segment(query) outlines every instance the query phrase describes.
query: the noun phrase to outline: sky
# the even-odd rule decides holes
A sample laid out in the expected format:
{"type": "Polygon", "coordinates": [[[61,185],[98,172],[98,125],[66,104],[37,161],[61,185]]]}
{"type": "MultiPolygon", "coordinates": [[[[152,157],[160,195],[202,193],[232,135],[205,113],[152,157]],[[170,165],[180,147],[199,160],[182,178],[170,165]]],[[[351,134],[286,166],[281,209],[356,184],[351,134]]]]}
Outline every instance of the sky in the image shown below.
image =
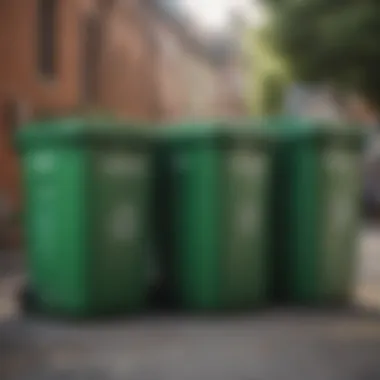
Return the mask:
{"type": "Polygon", "coordinates": [[[245,15],[249,14],[250,18],[254,22],[260,19],[260,13],[259,6],[254,4],[255,2],[251,0],[184,0],[184,3],[191,15],[202,24],[207,27],[215,29],[219,29],[224,27],[228,21],[229,12],[236,9],[240,10],[245,15]]]}

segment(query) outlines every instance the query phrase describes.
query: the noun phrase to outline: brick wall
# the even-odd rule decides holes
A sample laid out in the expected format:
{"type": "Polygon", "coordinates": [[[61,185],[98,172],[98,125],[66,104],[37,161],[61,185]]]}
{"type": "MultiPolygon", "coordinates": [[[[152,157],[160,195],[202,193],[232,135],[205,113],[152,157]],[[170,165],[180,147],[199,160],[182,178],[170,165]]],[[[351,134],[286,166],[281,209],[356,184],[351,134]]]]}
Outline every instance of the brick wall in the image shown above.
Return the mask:
{"type": "Polygon", "coordinates": [[[148,34],[149,30],[143,9],[139,6],[139,1],[130,1],[119,7],[114,7],[107,17],[101,77],[100,103],[107,108],[114,110],[121,116],[142,119],[153,120],[157,119],[157,95],[153,88],[155,82],[152,58],[153,42],[148,34]]]}
{"type": "MultiPolygon", "coordinates": [[[[138,0],[117,3],[115,7],[100,11],[99,3],[94,0],[70,0],[58,1],[55,47],[54,53],[57,64],[56,75],[52,78],[46,78],[39,73],[37,63],[38,59],[37,54],[38,39],[37,28],[37,0],[0,1],[0,183],[0,197],[3,192],[16,209],[20,199],[18,160],[11,143],[11,126],[5,112],[7,103],[16,100],[25,106],[31,114],[43,111],[62,111],[80,107],[83,103],[83,27],[86,17],[92,15],[101,17],[103,28],[99,74],[99,95],[95,105],[99,108],[114,112],[120,116],[152,120],[157,118],[157,95],[152,89],[153,73],[152,66],[152,41],[148,39],[146,21],[138,0]]],[[[112,5],[112,0],[106,0],[102,5],[112,5]]]]}
{"type": "Polygon", "coordinates": [[[188,116],[198,118],[212,118],[218,116],[217,104],[219,80],[220,80],[218,67],[205,55],[189,54],[186,64],[187,74],[188,101],[189,105],[188,110],[188,116]]]}
{"type": "Polygon", "coordinates": [[[218,74],[219,80],[218,78],[217,102],[216,111],[220,116],[231,117],[241,117],[246,116],[248,112],[246,102],[245,103],[244,80],[243,71],[241,70],[239,62],[232,57],[226,60],[219,68],[218,74]]]}
{"type": "Polygon", "coordinates": [[[157,80],[158,98],[160,99],[161,121],[175,121],[181,119],[186,112],[187,104],[187,94],[186,81],[183,62],[188,53],[179,35],[162,19],[153,12],[151,14],[150,23],[155,35],[157,47],[155,61],[155,70],[157,74],[157,80]]]}
{"type": "Polygon", "coordinates": [[[175,16],[169,15],[165,9],[154,6],[146,7],[149,14],[149,23],[154,33],[157,46],[157,51],[155,57],[159,96],[161,104],[161,120],[173,122],[184,119],[199,119],[217,116],[218,108],[218,83],[220,79],[220,72],[218,67],[213,64],[202,44],[201,38],[191,29],[191,25],[184,25],[183,21],[175,19],[175,16]]]}

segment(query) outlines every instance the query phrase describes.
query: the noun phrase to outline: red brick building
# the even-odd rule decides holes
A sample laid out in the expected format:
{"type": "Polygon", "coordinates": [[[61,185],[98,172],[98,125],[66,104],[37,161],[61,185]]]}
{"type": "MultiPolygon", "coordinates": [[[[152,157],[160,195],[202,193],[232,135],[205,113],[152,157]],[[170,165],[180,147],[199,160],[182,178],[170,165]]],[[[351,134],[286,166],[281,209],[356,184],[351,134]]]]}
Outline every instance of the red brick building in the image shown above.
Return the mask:
{"type": "Polygon", "coordinates": [[[15,125],[24,118],[43,112],[64,111],[83,107],[110,111],[125,117],[155,120],[157,111],[156,95],[152,89],[153,76],[152,43],[139,0],[119,1],[111,0],[18,0],[18,1],[0,1],[0,188],[0,196],[4,196],[8,202],[17,204],[19,197],[17,159],[10,142],[10,136],[15,125]]]}

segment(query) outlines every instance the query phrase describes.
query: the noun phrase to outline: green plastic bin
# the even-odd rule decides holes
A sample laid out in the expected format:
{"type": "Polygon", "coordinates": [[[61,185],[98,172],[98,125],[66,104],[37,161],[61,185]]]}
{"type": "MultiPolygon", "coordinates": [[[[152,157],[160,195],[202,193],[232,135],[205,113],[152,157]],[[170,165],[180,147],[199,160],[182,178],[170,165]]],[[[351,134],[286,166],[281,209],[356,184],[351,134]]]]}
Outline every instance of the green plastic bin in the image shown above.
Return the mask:
{"type": "Polygon", "coordinates": [[[272,205],[272,218],[273,224],[272,235],[274,263],[274,290],[276,299],[304,304],[347,304],[352,294],[356,261],[357,239],[359,225],[361,176],[361,150],[363,139],[361,131],[352,127],[342,128],[335,128],[314,123],[292,122],[288,120],[280,128],[276,128],[279,142],[275,160],[272,205]]]}
{"type": "Polygon", "coordinates": [[[157,244],[163,270],[161,294],[172,305],[191,310],[247,309],[267,302],[268,279],[267,244],[267,194],[270,178],[270,165],[272,140],[270,135],[262,130],[251,128],[228,128],[221,125],[196,124],[163,129],[156,159],[156,220],[157,244]]]}
{"type": "Polygon", "coordinates": [[[20,131],[17,140],[21,152],[25,194],[25,221],[29,284],[39,308],[44,311],[73,316],[86,316],[108,313],[140,310],[145,304],[148,283],[145,274],[147,221],[151,171],[148,134],[137,128],[102,123],[102,125],[82,119],[68,118],[46,120],[28,125],[20,131]]]}

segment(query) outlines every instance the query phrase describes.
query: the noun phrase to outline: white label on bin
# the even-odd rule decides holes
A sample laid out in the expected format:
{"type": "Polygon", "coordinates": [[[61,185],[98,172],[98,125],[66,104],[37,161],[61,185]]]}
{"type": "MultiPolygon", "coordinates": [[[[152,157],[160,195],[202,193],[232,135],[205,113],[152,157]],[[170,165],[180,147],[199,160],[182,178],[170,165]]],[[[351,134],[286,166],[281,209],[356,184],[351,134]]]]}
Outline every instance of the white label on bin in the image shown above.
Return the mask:
{"type": "Polygon", "coordinates": [[[264,167],[263,163],[264,161],[262,156],[258,154],[247,152],[240,152],[232,156],[231,165],[231,170],[235,173],[242,176],[247,177],[253,177],[255,178],[261,175],[264,167]]]}
{"type": "Polygon", "coordinates": [[[323,263],[324,283],[324,289],[330,294],[342,294],[346,291],[350,277],[351,270],[350,247],[354,244],[355,234],[355,222],[357,210],[356,201],[360,185],[358,175],[358,155],[349,151],[339,150],[331,150],[323,156],[324,181],[325,180],[323,191],[325,204],[323,225],[322,252],[324,259],[323,263]]]}
{"type": "Polygon", "coordinates": [[[256,211],[252,204],[247,204],[240,206],[236,213],[236,222],[235,220],[237,230],[239,236],[243,237],[250,236],[256,233],[258,226],[258,216],[256,211]]]}
{"type": "Polygon", "coordinates": [[[333,175],[344,175],[351,170],[351,162],[350,157],[346,154],[339,152],[330,152],[326,154],[325,159],[326,165],[329,172],[333,175]]]}
{"type": "Polygon", "coordinates": [[[127,204],[123,204],[112,210],[109,219],[108,226],[110,235],[112,240],[120,242],[127,242],[131,241],[136,237],[137,231],[137,215],[135,207],[128,203],[127,204]]]}
{"type": "Polygon", "coordinates": [[[351,221],[352,206],[350,203],[350,201],[345,194],[341,194],[341,196],[336,198],[332,203],[331,214],[331,222],[330,226],[332,230],[331,232],[332,238],[339,238],[341,235],[346,233],[346,229],[349,225],[351,221]]]}
{"type": "Polygon", "coordinates": [[[34,154],[31,158],[32,168],[37,172],[41,174],[45,173],[49,173],[53,171],[55,167],[56,162],[55,161],[55,153],[53,152],[39,152],[34,154]]]}
{"type": "Polygon", "coordinates": [[[328,191],[329,203],[328,209],[329,215],[327,222],[330,229],[329,234],[331,238],[337,238],[345,233],[345,229],[349,226],[351,220],[352,204],[350,184],[351,172],[354,169],[351,155],[341,151],[329,151],[324,158],[324,164],[326,169],[327,179],[330,183],[329,188],[325,190],[328,191]]]}
{"type": "Polygon", "coordinates": [[[127,156],[123,154],[116,154],[104,157],[102,164],[103,170],[107,175],[115,177],[126,176],[134,176],[139,175],[144,172],[144,161],[139,156],[135,155],[131,156],[127,156]]]}

